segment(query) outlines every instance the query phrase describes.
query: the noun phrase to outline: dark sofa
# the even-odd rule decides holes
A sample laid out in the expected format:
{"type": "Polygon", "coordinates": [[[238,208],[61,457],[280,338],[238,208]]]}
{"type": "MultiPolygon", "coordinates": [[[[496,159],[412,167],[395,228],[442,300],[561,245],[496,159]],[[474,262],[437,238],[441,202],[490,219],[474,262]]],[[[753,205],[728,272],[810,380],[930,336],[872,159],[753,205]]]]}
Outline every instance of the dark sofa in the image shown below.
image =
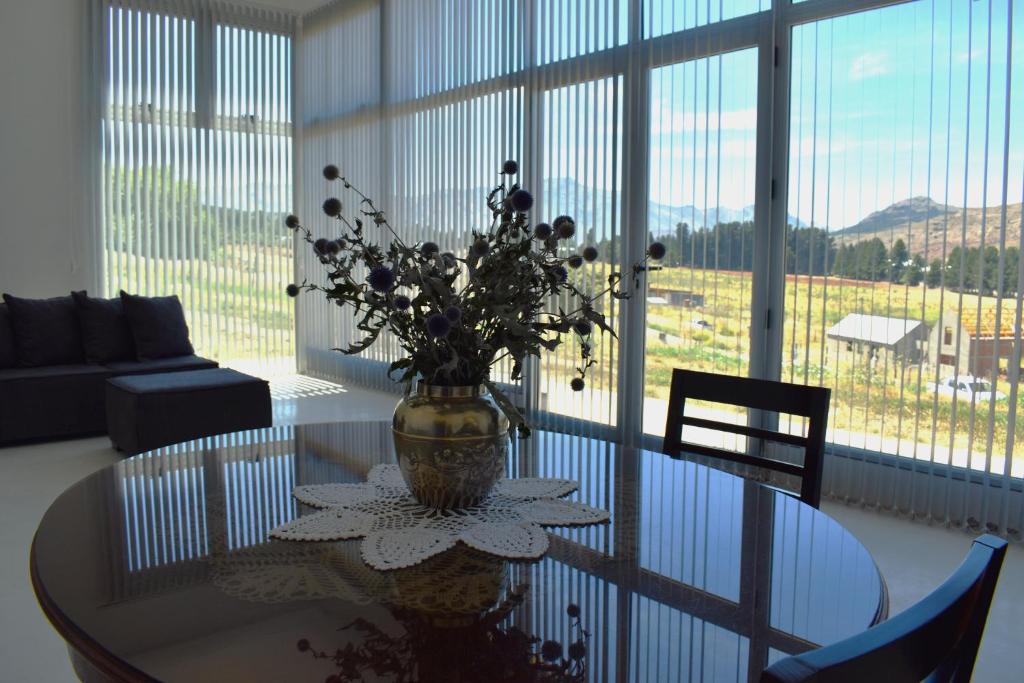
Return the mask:
{"type": "Polygon", "coordinates": [[[106,434],[105,392],[107,379],[115,376],[149,374],[217,368],[217,362],[194,355],[177,297],[143,300],[139,297],[129,305],[142,308],[129,322],[122,299],[90,299],[82,292],[71,296],[40,300],[19,299],[5,295],[5,303],[0,305],[0,445],[26,441],[106,434]]]}

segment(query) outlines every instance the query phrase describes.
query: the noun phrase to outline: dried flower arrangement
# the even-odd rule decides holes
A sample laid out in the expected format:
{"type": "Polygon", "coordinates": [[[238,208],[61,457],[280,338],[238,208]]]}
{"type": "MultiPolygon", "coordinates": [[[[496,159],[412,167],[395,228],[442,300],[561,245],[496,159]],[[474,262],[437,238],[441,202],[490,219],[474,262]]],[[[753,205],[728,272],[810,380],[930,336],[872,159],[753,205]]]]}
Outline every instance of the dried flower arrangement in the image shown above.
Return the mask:
{"type": "MultiPolygon", "coordinates": [[[[520,380],[525,359],[557,348],[569,334],[579,340],[580,361],[570,388],[582,392],[588,370],[596,363],[592,338],[595,328],[616,336],[605,315],[593,306],[604,295],[627,300],[632,293],[622,288],[623,274],[617,271],[608,276],[606,289],[591,294],[573,272],[599,259],[594,245],[569,253],[565,244],[577,234],[575,219],[566,215],[532,225],[528,216],[535,198],[512,179],[518,172],[518,163],[510,159],[503,164],[500,183],[485,198],[493,219],[488,231],[474,231],[466,254],[442,253],[436,242],[405,243],[376,204],[342,176],[335,164],[324,167],[323,174],[328,181],[339,181],[361,199],[352,220],[345,216],[341,200],[332,197],[323,202],[323,213],[344,225],[340,238],[317,238],[292,214],[285,219],[287,227],[301,234],[328,271],[326,286],[306,281],[288,286],[288,295],[297,296],[303,291],[318,291],[339,306],[351,306],[357,318],[356,328],[367,336],[341,351],[356,355],[375,343],[384,329],[391,331],[406,355],[392,363],[387,373],[410,387],[416,376],[433,385],[485,385],[510,421],[510,426],[524,436],[530,432],[521,413],[490,377],[493,366],[507,356],[512,362],[510,381],[520,380]],[[572,310],[550,310],[549,300],[564,294],[576,303],[572,310]],[[383,245],[367,236],[367,223],[390,234],[390,241],[383,245]]],[[[651,244],[644,260],[633,265],[630,279],[636,288],[649,260],[663,258],[666,248],[658,242],[651,244]]]]}

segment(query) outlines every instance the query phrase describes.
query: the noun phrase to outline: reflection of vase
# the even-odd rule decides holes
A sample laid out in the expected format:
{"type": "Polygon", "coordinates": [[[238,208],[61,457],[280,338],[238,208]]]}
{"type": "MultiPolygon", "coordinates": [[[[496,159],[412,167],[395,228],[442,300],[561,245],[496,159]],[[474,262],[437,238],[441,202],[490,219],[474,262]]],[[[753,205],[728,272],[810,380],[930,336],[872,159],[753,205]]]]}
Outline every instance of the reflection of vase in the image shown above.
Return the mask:
{"type": "Polygon", "coordinates": [[[483,386],[438,386],[420,383],[414,393],[400,401],[394,413],[393,426],[395,448],[403,477],[413,495],[424,505],[441,509],[473,506],[486,496],[504,473],[508,449],[508,420],[490,397],[483,386]]]}
{"type": "Polygon", "coordinates": [[[389,604],[417,615],[436,627],[470,626],[492,610],[507,597],[509,588],[509,573],[507,560],[459,544],[447,552],[433,557],[418,565],[393,571],[388,575],[392,582],[386,599],[389,604]]]}

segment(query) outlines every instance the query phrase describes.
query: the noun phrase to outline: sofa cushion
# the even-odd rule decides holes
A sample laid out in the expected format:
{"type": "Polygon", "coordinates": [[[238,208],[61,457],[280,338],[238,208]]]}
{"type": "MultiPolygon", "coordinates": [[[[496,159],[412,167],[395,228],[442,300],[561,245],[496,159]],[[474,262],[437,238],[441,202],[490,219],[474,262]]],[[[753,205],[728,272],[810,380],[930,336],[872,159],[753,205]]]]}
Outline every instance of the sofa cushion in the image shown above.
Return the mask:
{"type": "Polygon", "coordinates": [[[188,356],[180,356],[148,361],[129,361],[111,362],[105,365],[114,376],[148,374],[218,368],[217,362],[193,355],[188,356]]]}
{"type": "Polygon", "coordinates": [[[0,303],[0,369],[15,367],[17,364],[16,344],[10,318],[9,311],[6,304],[0,303]]]}
{"type": "Polygon", "coordinates": [[[3,297],[7,305],[13,329],[19,367],[36,367],[53,365],[82,363],[84,359],[78,319],[74,302],[71,296],[42,299],[27,299],[4,294],[3,297]]]}
{"type": "Polygon", "coordinates": [[[106,426],[104,393],[106,380],[110,377],[110,372],[101,366],[82,364],[31,368],[15,368],[0,370],[0,443],[39,439],[47,439],[103,433],[106,426]]]}
{"type": "Polygon", "coordinates": [[[138,361],[155,360],[170,357],[192,355],[194,350],[189,340],[189,332],[180,301],[176,295],[164,297],[147,297],[132,295],[122,291],[120,295],[128,322],[131,329],[138,361]]]}
{"type": "Polygon", "coordinates": [[[115,361],[135,360],[135,352],[131,329],[125,316],[120,298],[105,299],[88,297],[84,292],[73,292],[72,296],[75,303],[80,325],[84,353],[86,362],[100,364],[115,361]]]}
{"type": "Polygon", "coordinates": [[[266,381],[228,369],[211,369],[197,371],[115,377],[107,381],[106,398],[108,435],[120,450],[135,453],[211,435],[272,426],[272,413],[269,386],[266,381]]]}

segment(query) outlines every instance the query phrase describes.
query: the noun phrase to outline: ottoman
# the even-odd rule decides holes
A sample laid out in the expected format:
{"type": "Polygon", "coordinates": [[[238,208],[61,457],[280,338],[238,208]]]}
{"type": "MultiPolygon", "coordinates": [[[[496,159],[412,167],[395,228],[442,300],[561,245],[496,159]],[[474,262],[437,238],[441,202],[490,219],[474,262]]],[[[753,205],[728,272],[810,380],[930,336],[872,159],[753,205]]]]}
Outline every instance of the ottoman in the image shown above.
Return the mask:
{"type": "Polygon", "coordinates": [[[225,368],[116,377],[108,380],[106,386],[106,409],[108,432],[114,447],[131,455],[160,447],[212,435],[272,426],[272,417],[269,387],[267,381],[225,368]]]}

